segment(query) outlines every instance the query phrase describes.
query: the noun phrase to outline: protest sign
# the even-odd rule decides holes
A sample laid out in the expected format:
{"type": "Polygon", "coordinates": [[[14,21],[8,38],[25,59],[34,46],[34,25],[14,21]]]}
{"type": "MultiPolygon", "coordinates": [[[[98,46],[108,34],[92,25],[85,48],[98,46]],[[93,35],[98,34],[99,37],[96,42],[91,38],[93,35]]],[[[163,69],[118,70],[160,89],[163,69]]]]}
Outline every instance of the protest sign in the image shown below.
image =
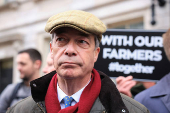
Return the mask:
{"type": "Polygon", "coordinates": [[[164,75],[170,72],[169,67],[170,69],[170,64],[166,57],[163,47],[163,41],[162,34],[166,31],[160,30],[150,31],[144,30],[123,30],[109,29],[102,35],[102,40],[100,44],[100,53],[97,61],[95,64],[95,69],[100,70],[105,73],[109,76],[112,77],[125,76],[132,75],[135,79],[146,80],[157,80],[161,79],[164,75]]]}

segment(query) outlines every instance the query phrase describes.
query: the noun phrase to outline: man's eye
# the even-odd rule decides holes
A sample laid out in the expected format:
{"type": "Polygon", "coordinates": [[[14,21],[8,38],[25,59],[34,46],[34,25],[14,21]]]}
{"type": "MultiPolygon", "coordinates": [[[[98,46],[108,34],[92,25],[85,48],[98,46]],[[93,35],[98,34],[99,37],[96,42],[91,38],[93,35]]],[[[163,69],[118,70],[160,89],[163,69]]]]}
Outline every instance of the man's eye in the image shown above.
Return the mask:
{"type": "Polygon", "coordinates": [[[62,38],[57,38],[56,41],[64,41],[66,39],[62,38]]]}
{"type": "Polygon", "coordinates": [[[20,65],[25,66],[26,64],[27,63],[22,63],[21,61],[20,65]]]}
{"type": "Polygon", "coordinates": [[[81,43],[88,43],[86,41],[82,40],[78,41],[81,43]]]}
{"type": "Polygon", "coordinates": [[[78,40],[78,45],[83,48],[88,48],[90,46],[88,42],[84,40],[78,40]]]}
{"type": "Polygon", "coordinates": [[[66,45],[68,43],[68,39],[60,37],[58,37],[57,39],[56,37],[56,41],[55,44],[59,47],[66,45]]]}

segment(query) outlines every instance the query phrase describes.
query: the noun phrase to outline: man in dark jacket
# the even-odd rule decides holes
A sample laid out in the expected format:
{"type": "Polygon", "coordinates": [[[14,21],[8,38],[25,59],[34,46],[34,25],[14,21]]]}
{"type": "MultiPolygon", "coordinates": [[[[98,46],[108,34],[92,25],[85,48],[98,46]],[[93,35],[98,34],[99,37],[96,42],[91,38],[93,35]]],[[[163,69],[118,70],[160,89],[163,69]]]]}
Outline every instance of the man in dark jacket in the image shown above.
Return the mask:
{"type": "MultiPolygon", "coordinates": [[[[150,88],[146,90],[145,90],[137,95],[135,96],[135,100],[136,100],[143,104],[149,109],[151,113],[170,113],[170,73],[169,73],[163,77],[157,84],[150,88]]],[[[164,34],[163,35],[163,44],[166,55],[169,61],[170,61],[170,29],[164,34]]]]}
{"type": "Polygon", "coordinates": [[[54,66],[56,71],[54,71],[38,79],[31,82],[32,97],[30,97],[20,102],[7,111],[10,113],[21,113],[26,112],[30,113],[34,112],[38,113],[42,112],[53,113],[94,113],[98,112],[109,113],[147,113],[149,112],[145,107],[134,100],[124,95],[120,95],[114,84],[110,79],[110,78],[103,73],[94,69],[94,64],[97,60],[100,49],[99,44],[101,40],[103,34],[106,30],[106,26],[96,17],[92,14],[87,12],[76,10],[71,10],[73,11],[68,11],[52,16],[48,21],[45,28],[46,31],[52,34],[52,40],[50,46],[50,51],[54,66]]]}

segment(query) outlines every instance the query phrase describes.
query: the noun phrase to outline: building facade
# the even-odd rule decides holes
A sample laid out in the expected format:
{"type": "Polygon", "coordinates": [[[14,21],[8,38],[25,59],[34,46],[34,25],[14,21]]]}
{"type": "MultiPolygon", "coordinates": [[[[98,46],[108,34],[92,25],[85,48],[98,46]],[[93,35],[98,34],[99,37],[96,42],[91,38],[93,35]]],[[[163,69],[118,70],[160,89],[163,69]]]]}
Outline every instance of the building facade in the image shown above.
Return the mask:
{"type": "Polygon", "coordinates": [[[43,57],[43,64],[42,68],[44,67],[47,55],[50,49],[49,45],[50,41],[50,34],[46,33],[44,29],[47,21],[49,17],[60,12],[71,10],[75,10],[75,9],[87,11],[92,13],[101,19],[107,26],[107,28],[130,29],[160,29],[167,30],[170,26],[170,0],[165,0],[165,3],[162,7],[159,2],[164,0],[1,0],[0,3],[0,93],[8,83],[15,83],[21,80],[19,78],[19,73],[17,70],[16,61],[17,51],[28,48],[34,48],[38,49],[41,53],[43,57]],[[155,14],[154,18],[157,24],[153,25],[151,23],[152,18],[153,20],[151,6],[154,2],[155,6],[154,8],[155,14]]]}

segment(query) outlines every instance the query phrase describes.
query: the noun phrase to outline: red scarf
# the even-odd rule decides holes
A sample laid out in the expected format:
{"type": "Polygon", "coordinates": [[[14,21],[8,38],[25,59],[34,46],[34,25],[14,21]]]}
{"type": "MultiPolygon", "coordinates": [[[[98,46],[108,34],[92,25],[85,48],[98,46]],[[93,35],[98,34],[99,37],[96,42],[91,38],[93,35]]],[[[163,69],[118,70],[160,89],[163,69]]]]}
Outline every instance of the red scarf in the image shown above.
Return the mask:
{"type": "Polygon", "coordinates": [[[92,73],[92,77],[90,83],[86,86],[81,95],[80,98],[79,102],[73,106],[71,106],[61,110],[61,109],[57,94],[57,74],[55,74],[51,80],[51,81],[48,88],[45,98],[45,102],[47,113],[89,113],[93,104],[94,103],[96,99],[99,95],[101,88],[101,81],[99,73],[94,69],[93,69],[92,73]]]}

